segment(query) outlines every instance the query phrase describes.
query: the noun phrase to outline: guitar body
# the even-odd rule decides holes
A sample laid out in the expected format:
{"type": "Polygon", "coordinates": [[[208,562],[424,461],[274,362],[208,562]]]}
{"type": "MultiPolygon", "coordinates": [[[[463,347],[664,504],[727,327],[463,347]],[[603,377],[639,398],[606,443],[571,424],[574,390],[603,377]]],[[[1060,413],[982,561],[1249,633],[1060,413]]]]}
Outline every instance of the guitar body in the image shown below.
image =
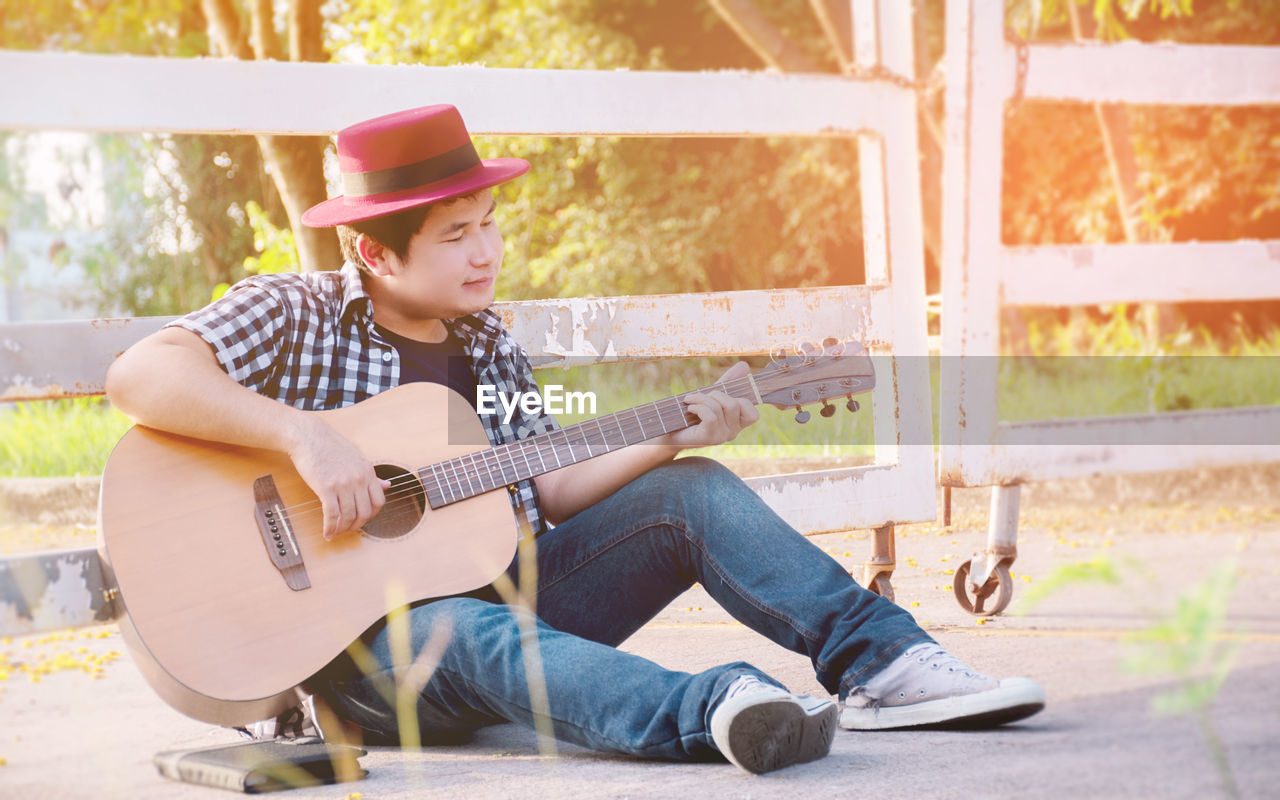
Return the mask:
{"type": "Polygon", "coordinates": [[[348,408],[316,413],[360,448],[372,463],[401,475],[392,491],[400,495],[360,532],[349,532],[325,542],[319,503],[282,453],[207,442],[136,426],[119,442],[103,472],[98,544],[104,565],[113,574],[127,618],[121,626],[129,650],[150,684],[168,703],[189,716],[227,726],[267,718],[297,702],[294,688],[313,675],[388,611],[413,601],[467,591],[488,584],[506,568],[515,554],[518,532],[507,492],[492,491],[433,510],[411,492],[413,471],[437,461],[489,449],[482,425],[463,397],[433,382],[403,385],[348,408]],[[307,587],[291,589],[257,522],[262,507],[254,483],[270,475],[301,557],[307,587]]]}

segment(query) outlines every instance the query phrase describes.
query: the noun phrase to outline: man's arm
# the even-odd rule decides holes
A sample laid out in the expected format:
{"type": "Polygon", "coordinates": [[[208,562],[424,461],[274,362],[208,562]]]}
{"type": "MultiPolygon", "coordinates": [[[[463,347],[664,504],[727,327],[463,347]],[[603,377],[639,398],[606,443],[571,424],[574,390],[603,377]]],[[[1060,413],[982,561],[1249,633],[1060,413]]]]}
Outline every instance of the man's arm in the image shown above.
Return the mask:
{"type": "Polygon", "coordinates": [[[116,407],[139,424],[195,438],[275,450],[288,454],[301,477],[321,500],[324,512],[324,536],[330,538],[338,533],[358,528],[383,506],[386,483],[377,477],[371,464],[356,447],[328,426],[319,415],[305,412],[258,394],[236,382],[223,371],[209,345],[198,335],[182,328],[168,327],[142,340],[121,355],[108,370],[106,385],[107,396],[116,407]]]}
{"type": "MultiPolygon", "coordinates": [[[[732,440],[744,428],[758,420],[758,412],[750,402],[717,391],[687,395],[687,408],[701,420],[692,427],[666,434],[651,441],[622,448],[607,454],[535,477],[544,516],[553,524],[558,524],[615,492],[623,486],[653,468],[672,459],[683,449],[720,444],[732,440]]],[[[720,383],[742,377],[750,370],[746,362],[739,362],[722,376],[720,383]]]]}

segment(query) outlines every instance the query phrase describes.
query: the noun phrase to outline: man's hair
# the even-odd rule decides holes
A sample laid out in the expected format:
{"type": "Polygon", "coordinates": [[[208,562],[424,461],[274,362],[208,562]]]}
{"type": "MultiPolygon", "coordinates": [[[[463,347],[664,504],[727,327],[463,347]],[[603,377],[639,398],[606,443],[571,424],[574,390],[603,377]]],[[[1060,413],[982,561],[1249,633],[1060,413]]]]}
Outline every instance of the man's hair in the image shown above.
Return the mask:
{"type": "Polygon", "coordinates": [[[365,220],[337,226],[337,233],[344,258],[354,263],[362,270],[367,271],[368,267],[359,253],[357,242],[359,235],[363,234],[383,245],[401,259],[406,258],[410,239],[421,229],[433,204],[428,204],[365,220]]]}
{"type": "Polygon", "coordinates": [[[378,242],[403,260],[407,257],[409,242],[422,228],[431,210],[436,207],[450,205],[460,200],[474,197],[488,190],[482,189],[468,194],[444,199],[436,202],[365,220],[337,226],[336,230],[344,258],[354,263],[362,270],[367,271],[368,267],[360,255],[357,245],[358,236],[363,234],[378,242]]]}

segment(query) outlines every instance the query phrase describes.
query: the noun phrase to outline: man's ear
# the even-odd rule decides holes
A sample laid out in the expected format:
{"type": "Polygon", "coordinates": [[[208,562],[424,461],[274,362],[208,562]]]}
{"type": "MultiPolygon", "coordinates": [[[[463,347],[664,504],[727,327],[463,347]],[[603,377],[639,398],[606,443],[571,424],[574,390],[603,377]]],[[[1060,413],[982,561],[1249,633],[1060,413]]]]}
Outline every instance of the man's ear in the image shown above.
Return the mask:
{"type": "Polygon", "coordinates": [[[391,270],[389,260],[393,255],[386,246],[364,233],[358,235],[356,242],[356,249],[367,267],[372,274],[385,277],[390,274],[391,270]]]}

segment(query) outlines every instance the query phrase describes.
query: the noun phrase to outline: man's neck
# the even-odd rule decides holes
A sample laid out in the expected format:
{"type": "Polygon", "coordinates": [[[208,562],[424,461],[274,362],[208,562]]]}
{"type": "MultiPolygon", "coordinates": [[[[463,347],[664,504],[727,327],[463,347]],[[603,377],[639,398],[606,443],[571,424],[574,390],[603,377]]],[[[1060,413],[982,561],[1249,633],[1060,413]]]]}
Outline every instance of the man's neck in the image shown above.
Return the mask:
{"type": "Polygon", "coordinates": [[[437,319],[414,321],[397,318],[393,315],[385,315],[379,316],[375,307],[375,319],[377,325],[402,337],[420,342],[431,343],[439,343],[445,341],[448,335],[448,330],[442,321],[437,319]]]}
{"type": "Polygon", "coordinates": [[[441,319],[418,317],[404,312],[400,305],[375,281],[362,274],[361,278],[372,305],[374,319],[379,326],[405,338],[421,342],[436,343],[442,342],[448,337],[448,330],[441,319]]]}

